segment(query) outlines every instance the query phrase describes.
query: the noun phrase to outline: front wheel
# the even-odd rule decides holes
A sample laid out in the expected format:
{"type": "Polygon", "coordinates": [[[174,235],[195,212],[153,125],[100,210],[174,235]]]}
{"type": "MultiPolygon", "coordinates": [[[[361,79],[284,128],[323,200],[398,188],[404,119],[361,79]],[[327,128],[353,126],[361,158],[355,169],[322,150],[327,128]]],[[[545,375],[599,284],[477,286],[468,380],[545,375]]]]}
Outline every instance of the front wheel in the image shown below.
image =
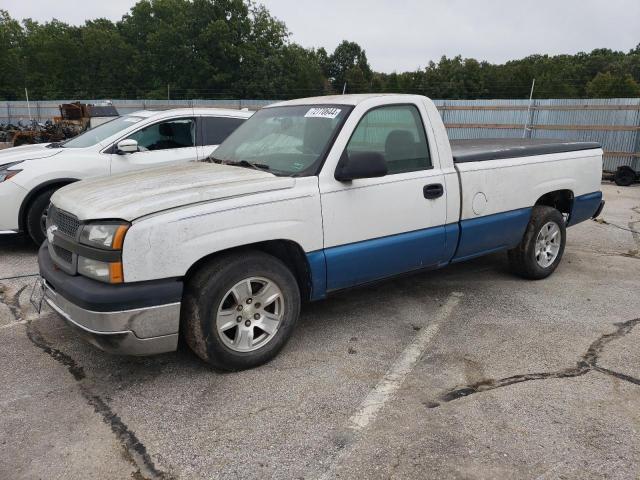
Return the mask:
{"type": "Polygon", "coordinates": [[[215,367],[224,370],[240,370],[258,366],[272,359],[281,349],[290,337],[300,312],[300,291],[294,275],[279,259],[260,251],[244,251],[220,256],[199,269],[187,282],[183,303],[181,324],[183,336],[191,349],[201,358],[215,367]]]}
{"type": "Polygon", "coordinates": [[[557,209],[546,206],[534,206],[531,218],[524,235],[519,245],[508,251],[508,257],[510,268],[517,275],[530,279],[543,279],[552,274],[561,261],[566,242],[566,229],[564,217],[557,209]]]}
{"type": "Polygon", "coordinates": [[[28,208],[26,215],[26,228],[27,232],[35,244],[39,246],[43,243],[46,238],[46,220],[47,212],[51,197],[56,190],[56,188],[51,188],[40,193],[33,199],[28,208]]]}

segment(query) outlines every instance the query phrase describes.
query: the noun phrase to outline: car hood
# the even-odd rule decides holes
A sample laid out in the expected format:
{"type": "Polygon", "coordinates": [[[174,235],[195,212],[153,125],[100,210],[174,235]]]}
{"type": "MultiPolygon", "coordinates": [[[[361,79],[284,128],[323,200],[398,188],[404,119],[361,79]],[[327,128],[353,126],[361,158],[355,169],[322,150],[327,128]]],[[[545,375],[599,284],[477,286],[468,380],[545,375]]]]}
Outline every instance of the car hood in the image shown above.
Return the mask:
{"type": "Polygon", "coordinates": [[[267,172],[246,168],[198,162],[150,169],[107,177],[98,177],[74,183],[59,190],[54,194],[51,200],[56,207],[77,216],[79,220],[112,219],[120,219],[128,221],[161,211],[198,203],[220,200],[270,191],[291,188],[295,185],[295,180],[288,177],[278,177],[267,172]]]}
{"type": "Polygon", "coordinates": [[[45,144],[37,144],[33,145],[27,145],[0,150],[0,166],[15,162],[45,158],[54,156],[60,153],[63,150],[55,148],[47,148],[45,144]]]}

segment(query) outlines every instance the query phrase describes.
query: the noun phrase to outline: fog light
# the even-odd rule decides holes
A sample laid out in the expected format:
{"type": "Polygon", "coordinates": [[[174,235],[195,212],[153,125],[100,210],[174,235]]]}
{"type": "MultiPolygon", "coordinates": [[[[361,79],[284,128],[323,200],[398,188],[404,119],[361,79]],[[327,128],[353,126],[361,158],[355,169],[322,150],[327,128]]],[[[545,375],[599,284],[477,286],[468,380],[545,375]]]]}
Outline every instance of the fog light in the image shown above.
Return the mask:
{"type": "Polygon", "coordinates": [[[109,263],[78,256],[78,274],[103,282],[116,284],[124,282],[122,263],[120,262],[113,262],[109,263]]]}

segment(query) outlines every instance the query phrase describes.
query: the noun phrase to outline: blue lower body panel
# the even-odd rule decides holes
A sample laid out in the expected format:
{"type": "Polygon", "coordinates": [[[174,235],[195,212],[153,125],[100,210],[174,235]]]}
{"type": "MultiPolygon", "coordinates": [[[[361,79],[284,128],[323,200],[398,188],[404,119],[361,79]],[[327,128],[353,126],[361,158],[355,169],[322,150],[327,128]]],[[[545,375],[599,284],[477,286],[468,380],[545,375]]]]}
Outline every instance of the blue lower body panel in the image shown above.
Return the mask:
{"type": "Polygon", "coordinates": [[[568,225],[571,226],[586,220],[591,219],[600,206],[602,199],[602,192],[599,191],[579,196],[574,198],[573,206],[568,225]]]}
{"type": "Polygon", "coordinates": [[[460,239],[458,249],[452,262],[457,262],[513,247],[519,243],[523,236],[531,215],[531,208],[529,207],[472,219],[460,221],[460,239]]]}
{"type": "Polygon", "coordinates": [[[369,282],[410,271],[439,265],[443,261],[446,242],[445,225],[436,227],[353,243],[325,249],[326,267],[326,288],[330,291],[349,287],[369,282]]]}
{"type": "MultiPolygon", "coordinates": [[[[438,267],[514,247],[521,241],[530,219],[532,207],[528,207],[466,220],[456,223],[348,244],[308,253],[307,257],[311,271],[312,287],[311,299],[315,300],[326,297],[326,292],[350,287],[423,268],[438,267]]],[[[573,225],[592,217],[599,207],[602,199],[601,191],[576,197],[568,225],[573,225]]]]}
{"type": "Polygon", "coordinates": [[[320,300],[326,296],[326,259],[324,250],[318,250],[306,254],[311,276],[311,289],[310,300],[320,300]]]}

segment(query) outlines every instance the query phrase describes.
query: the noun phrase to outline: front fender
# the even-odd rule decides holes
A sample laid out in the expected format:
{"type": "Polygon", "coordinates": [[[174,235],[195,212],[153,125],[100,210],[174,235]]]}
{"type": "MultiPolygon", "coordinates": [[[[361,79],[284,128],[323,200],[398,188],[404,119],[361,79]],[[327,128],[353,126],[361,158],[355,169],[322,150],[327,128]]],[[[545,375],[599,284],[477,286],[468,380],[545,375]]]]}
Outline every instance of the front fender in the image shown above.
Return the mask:
{"type": "Polygon", "coordinates": [[[192,265],[209,255],[229,249],[271,240],[287,240],[297,243],[306,252],[323,249],[323,241],[319,194],[316,176],[297,180],[295,188],[282,192],[269,192],[160,213],[135,221],[126,235],[123,250],[123,268],[126,282],[175,277],[183,277],[192,265]]]}

